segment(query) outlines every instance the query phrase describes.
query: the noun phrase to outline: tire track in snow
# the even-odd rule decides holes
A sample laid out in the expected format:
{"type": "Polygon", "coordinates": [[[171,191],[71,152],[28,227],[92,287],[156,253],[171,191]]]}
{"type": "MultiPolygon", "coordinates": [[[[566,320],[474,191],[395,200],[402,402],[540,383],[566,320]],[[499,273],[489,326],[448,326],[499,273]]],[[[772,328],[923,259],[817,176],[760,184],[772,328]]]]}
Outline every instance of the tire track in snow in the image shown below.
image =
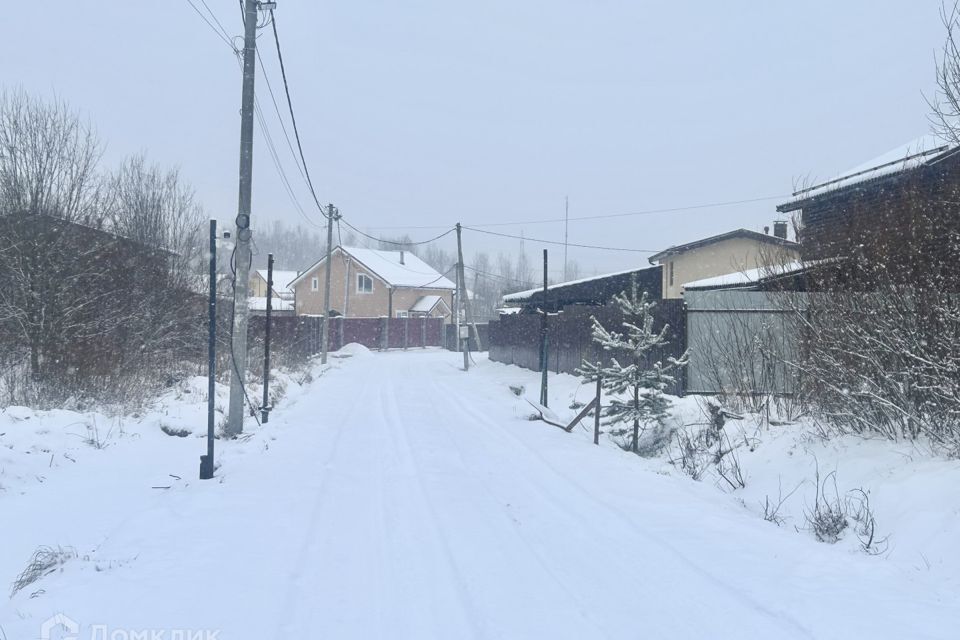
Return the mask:
{"type": "MultiPolygon", "coordinates": [[[[774,610],[750,596],[742,593],[739,588],[714,575],[696,563],[667,541],[646,531],[617,509],[559,470],[538,451],[502,424],[481,414],[477,415],[473,408],[462,397],[459,391],[447,383],[434,383],[445,392],[437,395],[449,399],[458,405],[462,411],[499,432],[503,441],[503,435],[527,450],[543,469],[577,492],[580,496],[592,502],[643,538],[663,549],[696,574],[703,578],[717,590],[721,597],[737,600],[742,605],[762,613],[771,620],[785,622],[804,637],[815,638],[813,631],[787,612],[774,610]]],[[[568,510],[564,505],[545,484],[534,479],[533,474],[524,475],[540,487],[542,495],[556,505],[568,510]]]]}
{"type": "Polygon", "coordinates": [[[419,498],[425,511],[429,515],[431,527],[440,546],[464,617],[470,622],[471,637],[482,638],[487,637],[485,622],[475,606],[465,580],[450,546],[435,509],[427,494],[421,473],[423,468],[421,459],[415,454],[407,432],[407,420],[403,419],[396,397],[396,391],[392,379],[385,375],[386,379],[381,386],[381,410],[383,421],[394,445],[393,450],[400,451],[415,481],[419,498]]]}
{"type": "MultiPolygon", "coordinates": [[[[518,525],[511,512],[504,507],[503,496],[497,494],[491,487],[489,482],[479,482],[478,485],[511,523],[510,530],[513,536],[522,543],[529,557],[533,558],[544,574],[549,577],[561,592],[566,596],[570,603],[579,604],[578,589],[572,586],[554,570],[549,560],[536,544],[529,540],[518,525]]],[[[449,413],[459,413],[467,422],[475,414],[474,409],[459,401],[450,401],[457,395],[448,393],[449,389],[443,390],[433,377],[430,378],[431,390],[430,397],[441,398],[455,410],[449,413]]],[[[456,449],[465,469],[473,466],[466,463],[465,447],[459,441],[462,437],[456,428],[442,430],[443,438],[456,449]]],[[[607,638],[612,637],[598,620],[581,606],[576,606],[579,616],[598,633],[607,638]]],[[[581,524],[581,520],[571,518],[567,509],[555,509],[574,524],[581,524]]],[[[547,497],[538,485],[530,487],[541,496],[547,497]]],[[[550,499],[551,504],[556,505],[555,501],[550,499]]]]}
{"type": "MultiPolygon", "coordinates": [[[[288,585],[281,603],[282,611],[279,619],[283,621],[277,631],[276,640],[288,640],[293,636],[291,632],[299,607],[304,584],[305,570],[314,564],[307,561],[316,556],[317,532],[324,516],[323,508],[331,483],[335,460],[337,459],[344,433],[362,407],[361,403],[352,403],[339,415],[329,416],[327,423],[335,426],[336,432],[328,454],[320,465],[322,476],[317,486],[312,505],[297,553],[292,555],[293,566],[289,576],[288,585]]],[[[363,390],[365,394],[368,390],[369,382],[365,382],[363,390]]]]}

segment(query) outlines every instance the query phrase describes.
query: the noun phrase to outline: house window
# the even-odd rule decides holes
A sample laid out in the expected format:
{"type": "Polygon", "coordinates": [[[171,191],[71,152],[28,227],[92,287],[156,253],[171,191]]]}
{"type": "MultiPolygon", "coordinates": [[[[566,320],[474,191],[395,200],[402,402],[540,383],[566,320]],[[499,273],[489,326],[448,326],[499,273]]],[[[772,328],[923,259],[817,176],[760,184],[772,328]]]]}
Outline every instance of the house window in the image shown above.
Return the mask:
{"type": "Polygon", "coordinates": [[[408,311],[403,311],[400,310],[396,311],[396,317],[399,318],[407,318],[408,316],[408,311]]]}
{"type": "Polygon", "coordinates": [[[312,277],[311,282],[311,291],[315,292],[319,290],[319,278],[317,277],[312,277]]]}
{"type": "Polygon", "coordinates": [[[365,274],[357,274],[357,293],[372,293],[373,289],[373,282],[372,278],[365,274]]]}
{"type": "Polygon", "coordinates": [[[670,260],[668,271],[669,272],[668,277],[668,285],[673,287],[674,283],[674,262],[670,260]]]}

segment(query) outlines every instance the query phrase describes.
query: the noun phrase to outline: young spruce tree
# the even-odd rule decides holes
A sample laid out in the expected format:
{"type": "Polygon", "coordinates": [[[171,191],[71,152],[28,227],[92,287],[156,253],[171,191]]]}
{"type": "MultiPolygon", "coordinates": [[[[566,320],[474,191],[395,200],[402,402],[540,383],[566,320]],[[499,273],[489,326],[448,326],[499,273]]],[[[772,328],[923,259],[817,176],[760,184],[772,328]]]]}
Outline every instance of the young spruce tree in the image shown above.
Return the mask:
{"type": "Polygon", "coordinates": [[[605,329],[593,316],[593,339],[605,351],[613,352],[610,366],[584,361],[579,373],[595,383],[598,375],[602,377],[602,387],[614,396],[604,413],[613,429],[612,434],[621,438],[632,431],[629,449],[637,454],[641,429],[656,424],[662,426],[666,421],[671,403],[663,391],[676,381],[672,373],[687,363],[686,353],[679,358],[669,358],[666,363],[661,361],[649,362],[651,356],[668,343],[667,336],[670,326],[665,324],[660,331],[654,332],[653,302],[649,301],[645,291],[638,298],[637,284],[634,278],[629,296],[626,291],[614,297],[614,301],[624,314],[623,333],[605,329]]]}

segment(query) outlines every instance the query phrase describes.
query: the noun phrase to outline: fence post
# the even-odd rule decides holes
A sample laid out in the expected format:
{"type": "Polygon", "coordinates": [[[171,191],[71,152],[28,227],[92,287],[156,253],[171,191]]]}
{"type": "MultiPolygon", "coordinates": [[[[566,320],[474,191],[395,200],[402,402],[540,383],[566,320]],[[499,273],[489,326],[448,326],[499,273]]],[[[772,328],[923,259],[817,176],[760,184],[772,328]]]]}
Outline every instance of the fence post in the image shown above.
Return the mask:
{"type": "Polygon", "coordinates": [[[599,371],[600,362],[596,363],[598,367],[596,389],[596,404],[594,412],[594,444],[599,445],[600,427],[601,399],[602,387],[602,377],[599,371]]]}
{"type": "Polygon", "coordinates": [[[427,348],[427,321],[429,316],[425,316],[421,318],[421,322],[422,348],[427,348]]]}
{"type": "Polygon", "coordinates": [[[403,350],[406,350],[408,346],[409,322],[409,315],[404,318],[404,333],[403,346],[403,350]]]}

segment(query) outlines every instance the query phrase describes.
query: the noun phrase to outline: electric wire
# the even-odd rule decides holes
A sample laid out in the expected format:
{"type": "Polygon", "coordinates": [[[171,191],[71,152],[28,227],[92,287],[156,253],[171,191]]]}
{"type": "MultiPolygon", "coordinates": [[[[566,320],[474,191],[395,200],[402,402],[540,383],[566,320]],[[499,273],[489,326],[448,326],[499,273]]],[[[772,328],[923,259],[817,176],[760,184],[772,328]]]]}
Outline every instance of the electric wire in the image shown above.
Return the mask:
{"type": "Polygon", "coordinates": [[[284,63],[282,53],[281,47],[273,10],[270,10],[271,18],[270,24],[273,32],[279,64],[291,121],[293,130],[305,176],[311,194],[318,208],[325,217],[328,214],[325,213],[314,188],[307,163],[305,158],[297,125],[284,63]]]}
{"type": "Polygon", "coordinates": [[[538,243],[565,246],[579,248],[599,250],[624,252],[635,253],[644,253],[653,254],[658,253],[662,250],[641,249],[620,247],[614,247],[573,243],[567,243],[560,241],[532,238],[524,236],[509,234],[470,227],[466,226],[462,226],[463,229],[489,235],[523,240],[538,243]]]}
{"type": "Polygon", "coordinates": [[[344,219],[342,223],[355,232],[366,238],[379,242],[399,246],[415,246],[427,244],[438,240],[446,236],[455,231],[455,226],[438,235],[429,239],[421,241],[412,241],[408,242],[383,239],[366,233],[354,226],[344,219]]]}
{"type": "Polygon", "coordinates": [[[206,2],[206,0],[199,0],[219,28],[220,34],[221,32],[228,41],[232,38],[232,37],[219,20],[216,15],[206,2]]]}
{"type": "MultiPolygon", "coordinates": [[[[197,14],[209,27],[230,49],[235,51],[236,49],[232,43],[228,34],[223,30],[221,24],[221,30],[218,30],[195,4],[192,0],[185,0],[193,9],[197,14]]],[[[203,6],[207,6],[205,2],[203,6]]],[[[215,21],[217,19],[213,16],[215,21]]]]}
{"type": "MultiPolygon", "coordinates": [[[[464,225],[476,228],[485,227],[518,226],[524,225],[557,223],[567,221],[584,221],[641,216],[692,211],[775,200],[784,200],[790,198],[790,195],[776,195],[725,201],[642,210],[622,213],[590,215],[565,218],[551,218],[520,220],[501,222],[488,222],[464,223],[464,225]]],[[[407,225],[403,226],[383,226],[371,227],[380,230],[407,229],[437,229],[444,228],[444,225],[424,225],[416,226],[407,225]]]]}

